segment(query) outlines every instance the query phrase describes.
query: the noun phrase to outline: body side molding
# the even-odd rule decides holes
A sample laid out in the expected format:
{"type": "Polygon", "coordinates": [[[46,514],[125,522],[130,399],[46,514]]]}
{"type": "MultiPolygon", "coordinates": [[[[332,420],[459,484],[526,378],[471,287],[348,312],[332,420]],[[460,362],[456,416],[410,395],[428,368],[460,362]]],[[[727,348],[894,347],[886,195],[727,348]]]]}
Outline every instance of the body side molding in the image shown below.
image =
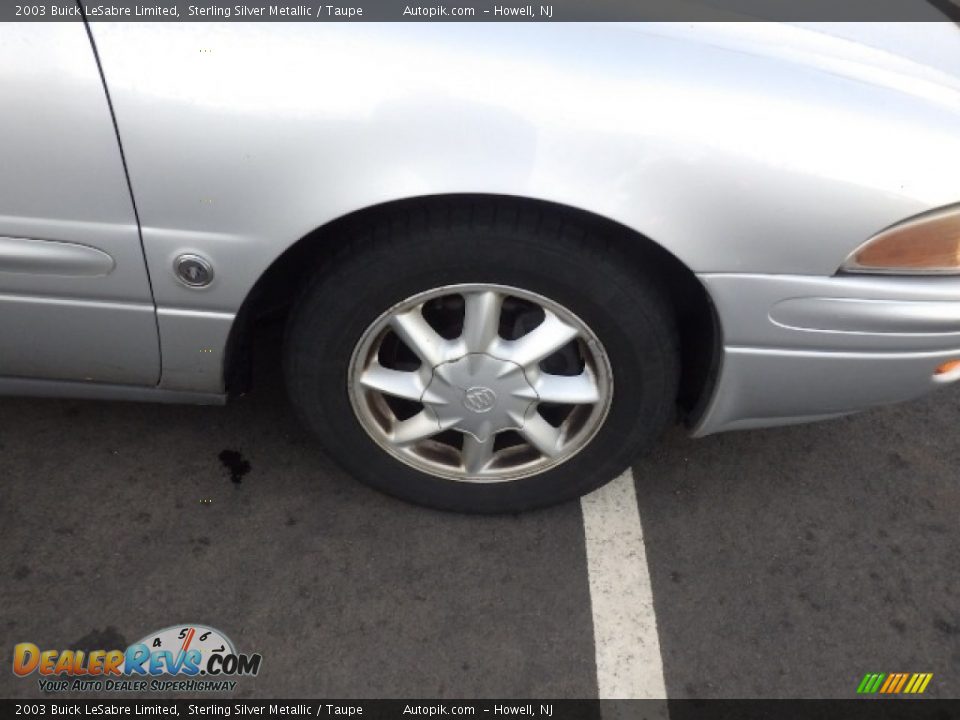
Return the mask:
{"type": "Polygon", "coordinates": [[[85,245],[69,242],[10,237],[0,237],[0,272],[81,277],[93,277],[110,275],[116,264],[114,258],[109,254],[99,249],[85,245]]]}

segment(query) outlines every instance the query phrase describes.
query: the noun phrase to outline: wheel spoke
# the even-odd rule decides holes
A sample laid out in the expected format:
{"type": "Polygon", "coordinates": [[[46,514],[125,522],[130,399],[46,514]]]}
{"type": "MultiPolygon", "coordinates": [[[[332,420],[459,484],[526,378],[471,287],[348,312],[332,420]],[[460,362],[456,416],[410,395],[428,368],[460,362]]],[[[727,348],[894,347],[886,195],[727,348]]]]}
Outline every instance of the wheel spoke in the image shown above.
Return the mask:
{"type": "Polygon", "coordinates": [[[494,340],[498,337],[498,333],[503,296],[499,293],[492,291],[464,293],[465,304],[462,338],[468,352],[483,352],[489,349],[494,340]]]}
{"type": "Polygon", "coordinates": [[[426,322],[419,308],[415,308],[406,312],[392,316],[390,320],[390,325],[403,342],[425,363],[431,367],[435,366],[443,362],[446,358],[448,342],[442,337],[426,322]]]}
{"type": "Polygon", "coordinates": [[[514,341],[504,341],[501,346],[506,353],[506,358],[521,366],[525,366],[537,363],[551,355],[579,335],[576,328],[566,323],[550,311],[546,311],[546,315],[544,321],[530,332],[514,341]]]}
{"type": "Polygon", "coordinates": [[[475,475],[480,474],[493,457],[494,440],[494,436],[491,435],[486,441],[482,442],[469,433],[463,433],[462,455],[464,467],[467,473],[475,475]]]}
{"type": "Polygon", "coordinates": [[[592,374],[586,371],[576,376],[566,376],[544,373],[540,373],[534,385],[535,390],[540,401],[562,404],[592,404],[599,401],[599,389],[592,374]]]}
{"type": "Polygon", "coordinates": [[[523,427],[519,432],[533,447],[547,457],[553,457],[558,454],[560,441],[560,429],[552,426],[537,412],[532,412],[526,419],[523,427]]]}
{"type": "Polygon", "coordinates": [[[414,371],[400,371],[384,367],[377,362],[363,371],[359,381],[363,386],[391,396],[414,401],[419,401],[423,395],[425,386],[419,373],[414,371]]]}
{"type": "Polygon", "coordinates": [[[391,438],[394,443],[401,445],[413,443],[427,438],[439,433],[441,428],[434,414],[427,410],[423,411],[395,425],[391,434],[391,438]]]}

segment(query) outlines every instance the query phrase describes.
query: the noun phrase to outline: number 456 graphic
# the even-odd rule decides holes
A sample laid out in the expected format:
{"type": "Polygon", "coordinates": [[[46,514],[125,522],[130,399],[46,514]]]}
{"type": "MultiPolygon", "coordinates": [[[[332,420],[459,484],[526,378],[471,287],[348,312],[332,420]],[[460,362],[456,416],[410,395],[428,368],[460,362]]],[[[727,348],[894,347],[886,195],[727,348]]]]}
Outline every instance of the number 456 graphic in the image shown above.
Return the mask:
{"type": "Polygon", "coordinates": [[[191,649],[200,650],[204,657],[212,653],[235,652],[232,642],[221,633],[215,629],[200,625],[191,626],[172,626],[144,638],[140,642],[147,645],[152,649],[177,650],[184,652],[191,649]]]}

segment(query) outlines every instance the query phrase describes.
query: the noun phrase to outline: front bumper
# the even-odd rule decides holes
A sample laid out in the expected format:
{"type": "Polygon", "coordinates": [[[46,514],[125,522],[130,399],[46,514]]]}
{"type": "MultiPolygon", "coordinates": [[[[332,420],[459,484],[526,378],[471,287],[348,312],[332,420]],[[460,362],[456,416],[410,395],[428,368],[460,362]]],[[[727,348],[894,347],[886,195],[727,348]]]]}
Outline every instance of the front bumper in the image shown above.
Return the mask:
{"type": "Polygon", "coordinates": [[[914,398],[953,380],[953,376],[934,377],[935,369],[948,360],[960,358],[960,278],[924,278],[849,276],[825,277],[719,274],[699,275],[714,302],[723,332],[723,354],[712,396],[692,432],[695,437],[727,430],[752,428],[811,421],[914,398]]]}

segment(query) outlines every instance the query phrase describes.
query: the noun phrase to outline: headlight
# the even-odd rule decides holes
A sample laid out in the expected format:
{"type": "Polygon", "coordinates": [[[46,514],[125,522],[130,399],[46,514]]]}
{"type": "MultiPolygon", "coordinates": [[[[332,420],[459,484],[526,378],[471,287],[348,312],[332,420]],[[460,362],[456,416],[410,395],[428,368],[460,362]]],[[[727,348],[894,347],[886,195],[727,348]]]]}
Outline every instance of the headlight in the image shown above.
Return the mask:
{"type": "Polygon", "coordinates": [[[907,220],[878,233],[854,251],[843,264],[841,271],[857,273],[916,274],[960,274],[960,206],[952,206],[907,220]]]}

